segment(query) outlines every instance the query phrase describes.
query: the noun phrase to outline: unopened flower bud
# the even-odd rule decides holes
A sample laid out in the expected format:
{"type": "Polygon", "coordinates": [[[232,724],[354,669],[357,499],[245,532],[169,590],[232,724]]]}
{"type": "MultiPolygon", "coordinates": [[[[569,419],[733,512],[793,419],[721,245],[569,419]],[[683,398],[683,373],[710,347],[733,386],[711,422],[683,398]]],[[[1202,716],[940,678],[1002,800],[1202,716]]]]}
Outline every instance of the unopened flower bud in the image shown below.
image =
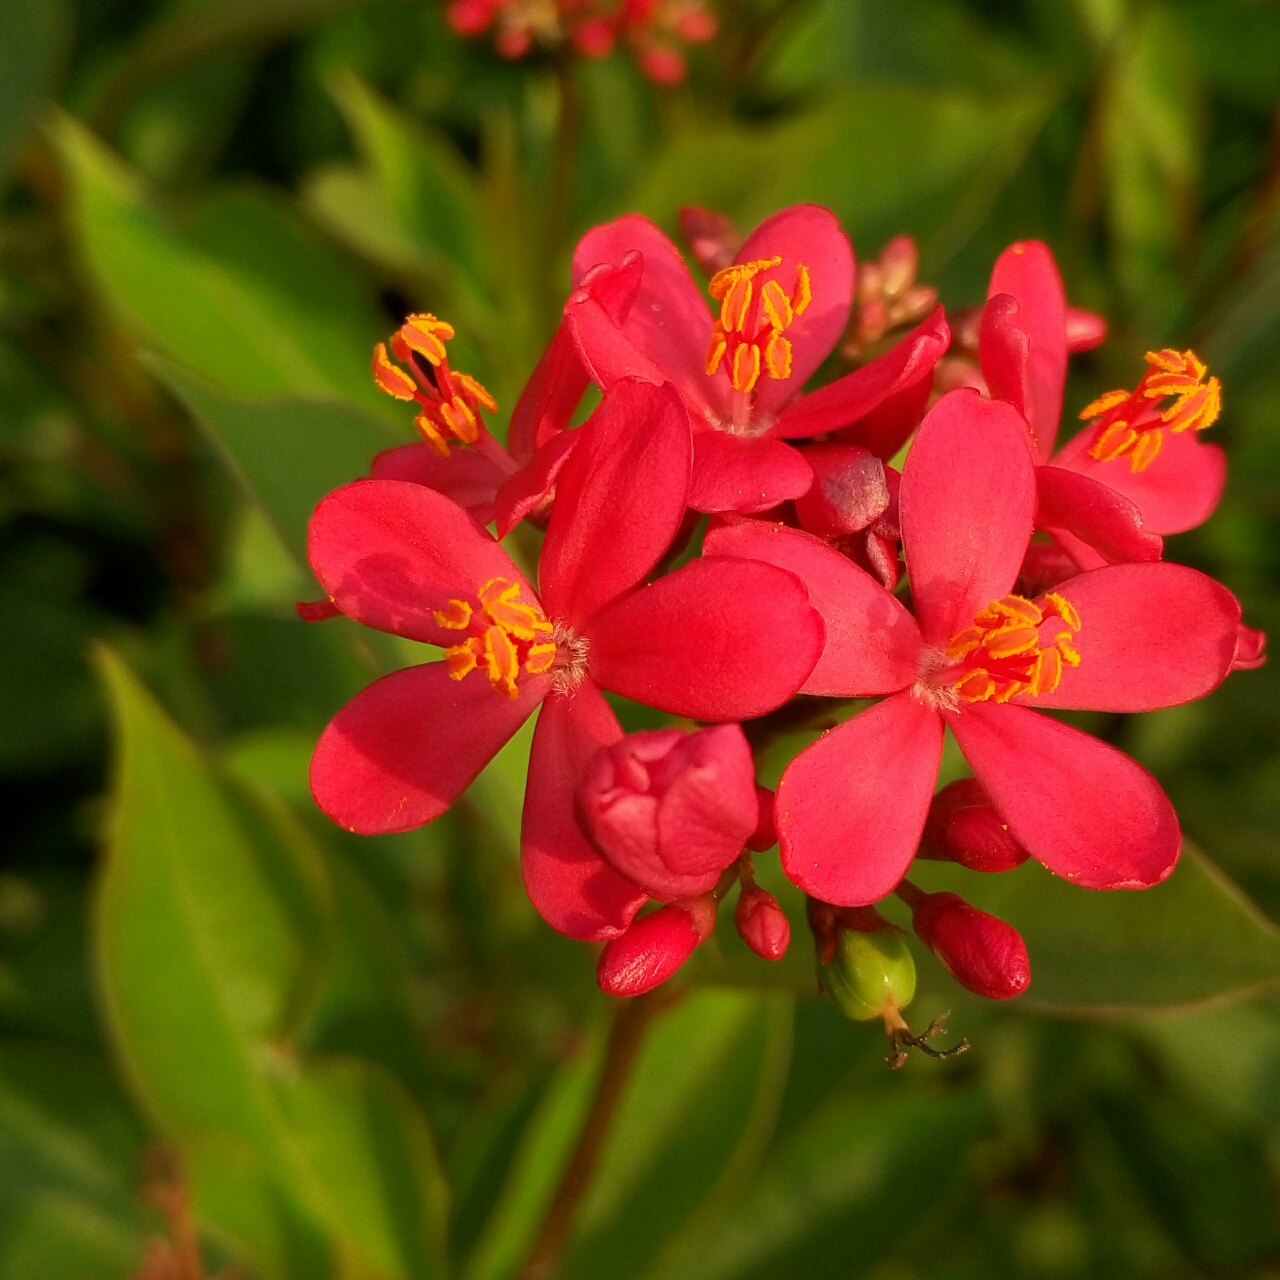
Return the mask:
{"type": "Polygon", "coordinates": [[[918,267],[918,252],[915,243],[911,236],[901,235],[890,240],[880,252],[879,262],[882,275],[884,292],[892,297],[903,294],[915,283],[918,267]]]}
{"type": "Polygon", "coordinates": [[[1267,638],[1265,632],[1240,623],[1237,628],[1237,635],[1231,670],[1245,670],[1254,669],[1265,664],[1267,660],[1266,651],[1267,638]]]}
{"type": "Polygon", "coordinates": [[[916,976],[914,961],[905,939],[895,930],[864,932],[841,929],[832,961],[820,968],[820,979],[846,1016],[856,1021],[884,1018],[887,1025],[900,1025],[898,1012],[910,1003],[915,994],[916,976]]]}
{"type": "Polygon", "coordinates": [[[716,917],[716,902],[708,895],[668,905],[636,919],[624,933],[606,945],[598,962],[597,977],[600,988],[607,994],[619,997],[640,996],[669,979],[712,932],[716,917]]]}
{"type": "Polygon", "coordinates": [[[736,908],[735,921],[738,932],[754,953],[766,960],[776,961],[785,954],[790,941],[790,926],[786,915],[772,894],[756,885],[741,891],[736,908]]]}
{"type": "Polygon", "coordinates": [[[952,860],[974,871],[999,872],[1011,870],[1026,860],[1028,855],[1011,833],[992,804],[985,790],[975,778],[965,778],[950,784],[934,796],[924,830],[922,853],[927,857],[952,860]]]}
{"type": "Polygon", "coordinates": [[[710,276],[731,264],[743,242],[743,237],[733,222],[724,214],[698,206],[683,206],[679,212],[679,224],[681,232],[699,266],[710,276]]]}
{"type": "Polygon", "coordinates": [[[1029,957],[1021,936],[1011,925],[967,903],[958,894],[948,893],[921,894],[913,903],[913,927],[920,938],[935,954],[951,975],[964,987],[987,999],[1007,999],[1021,994],[1031,981],[1029,957]]]}
{"type": "Polygon", "coordinates": [[[690,733],[675,729],[635,733],[595,753],[576,793],[580,825],[603,857],[617,870],[660,900],[671,901],[704,893],[714,887],[722,871],[738,858],[758,825],[759,811],[751,750],[739,725],[716,726],[690,733]]]}
{"type": "Polygon", "coordinates": [[[853,533],[868,528],[886,512],[891,498],[884,463],[867,449],[853,444],[822,444],[806,449],[805,456],[814,470],[814,481],[809,490],[795,501],[796,513],[802,527],[820,537],[832,538],[853,533]]]}

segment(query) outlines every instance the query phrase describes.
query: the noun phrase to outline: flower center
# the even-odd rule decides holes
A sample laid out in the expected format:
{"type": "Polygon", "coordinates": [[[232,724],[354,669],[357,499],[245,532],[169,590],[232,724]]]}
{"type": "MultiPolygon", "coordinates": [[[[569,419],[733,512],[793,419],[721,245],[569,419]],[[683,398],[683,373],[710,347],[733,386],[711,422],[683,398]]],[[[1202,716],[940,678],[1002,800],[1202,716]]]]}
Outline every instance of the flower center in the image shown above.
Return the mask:
{"type": "Polygon", "coordinates": [[[436,622],[444,629],[470,633],[461,643],[444,649],[451,678],[459,681],[478,669],[486,675],[495,690],[514,700],[518,695],[517,681],[522,670],[529,674],[542,674],[550,670],[557,659],[558,647],[553,625],[537,604],[520,601],[520,585],[499,577],[486,582],[478,591],[475,604],[465,599],[451,599],[445,609],[435,611],[436,622]]]}
{"type": "Polygon", "coordinates": [[[733,264],[717,272],[709,282],[709,294],[721,304],[706,359],[706,374],[715,375],[724,362],[733,388],[747,415],[742,423],[735,402],[734,427],[741,427],[749,417],[751,396],[762,374],[779,381],[791,375],[793,346],[784,333],[811,302],[811,279],[806,265],[797,264],[795,284],[789,296],[774,278],[757,288],[756,276],[781,264],[780,257],[733,264]]]}
{"type": "Polygon", "coordinates": [[[1014,594],[992,602],[975,616],[973,624],[959,632],[947,646],[941,660],[918,681],[927,700],[958,706],[959,700],[1005,702],[1017,695],[1037,696],[1057,689],[1065,666],[1078,666],[1081,658],[1073,643],[1074,633],[1081,628],[1081,617],[1069,600],[1051,591],[1038,603],[1014,594]]]}
{"type": "Polygon", "coordinates": [[[1148,369],[1133,392],[1120,389],[1104,394],[1080,412],[1081,419],[1093,420],[1098,432],[1088,454],[1100,462],[1127,456],[1133,473],[1150,466],[1162,447],[1165,427],[1174,432],[1205,429],[1218,418],[1221,407],[1221,388],[1217,376],[1205,377],[1209,370],[1193,351],[1162,350],[1145,354],[1148,369]]]}
{"type": "Polygon", "coordinates": [[[476,379],[450,368],[444,343],[454,337],[454,327],[428,313],[412,314],[390,339],[390,351],[409,368],[412,376],[391,360],[386,344],[380,343],[374,348],[373,375],[379,389],[399,400],[416,401],[421,409],[414,423],[425,442],[442,457],[450,456],[450,442],[474,445],[480,437],[481,425],[478,415],[480,407],[496,412],[497,402],[476,379]]]}

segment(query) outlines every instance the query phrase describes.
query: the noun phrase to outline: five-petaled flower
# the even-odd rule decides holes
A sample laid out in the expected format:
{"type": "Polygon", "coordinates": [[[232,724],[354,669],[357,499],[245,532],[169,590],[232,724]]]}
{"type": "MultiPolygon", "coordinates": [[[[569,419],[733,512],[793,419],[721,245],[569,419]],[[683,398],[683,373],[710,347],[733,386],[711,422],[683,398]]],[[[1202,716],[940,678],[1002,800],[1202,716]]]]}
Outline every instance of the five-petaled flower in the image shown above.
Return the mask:
{"type": "Polygon", "coordinates": [[[574,795],[583,770],[598,748],[622,737],[603,688],[677,715],[719,722],[758,716],[788,700],[808,677],[822,646],[823,628],[801,582],[790,572],[733,558],[703,557],[643,586],[676,534],[685,510],[692,446],[687,413],[673,389],[629,379],[615,386],[587,425],[559,480],[558,496],[540,559],[538,592],[487,530],[449,499],[421,485],[377,479],[357,481],[325,497],[312,518],[309,541],[311,563],[333,607],[362,624],[445,649],[444,659],[397,671],[371,685],[340,710],[319,740],[311,767],[312,790],[321,808],[343,826],[361,833],[400,832],[429,822],[445,811],[539,704],[543,704],[532,747],[522,838],[524,878],[534,905],[554,927],[579,938],[609,938],[623,931],[648,895],[597,854],[576,825],[574,795]]]}

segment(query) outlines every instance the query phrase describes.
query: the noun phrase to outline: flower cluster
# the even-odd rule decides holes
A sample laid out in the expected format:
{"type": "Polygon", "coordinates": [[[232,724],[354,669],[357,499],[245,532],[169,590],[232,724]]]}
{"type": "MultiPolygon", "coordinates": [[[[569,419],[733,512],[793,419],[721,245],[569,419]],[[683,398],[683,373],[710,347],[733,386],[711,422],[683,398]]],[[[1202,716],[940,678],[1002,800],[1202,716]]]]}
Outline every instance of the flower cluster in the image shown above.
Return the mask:
{"type": "Polygon", "coordinates": [[[620,43],[630,48],[644,74],[659,84],[675,84],[687,74],[682,44],[707,42],[716,35],[717,23],[705,0],[450,0],[445,13],[449,24],[460,35],[473,38],[493,29],[496,49],[503,58],[520,59],[536,47],[552,49],[567,47],[586,57],[605,57],[620,43]]]}
{"type": "Polygon", "coordinates": [[[1199,437],[1220,410],[1220,386],[1191,351],[1153,351],[1134,390],[1107,393],[1082,411],[1088,427],[1055,451],[1069,353],[1102,341],[1102,320],[1069,307],[1050,251],[1037,241],[1014,244],[997,260],[961,380],[944,311],[915,280],[915,255],[899,242],[874,271],[857,273],[850,243],[830,211],[802,204],[773,215],[743,239],[705,210],[683,220],[710,277],[704,293],[671,239],[636,215],[591,230],[578,245],[563,320],[514,408],[506,449],[485,428],[488,392],[447,363],[448,326],[431,315],[412,315],[373,361],[379,387],[419,406],[421,442],[379,455],[369,476],[324,497],[310,524],[310,558],[326,598],[303,616],[334,614],[440,648],[441,658],[381,678],[337,713],[315,749],[311,786],[322,810],[356,833],[405,831],[442,815],[536,707],[521,839],[524,880],[536,910],[563,934],[602,943],[599,984],[614,995],[636,995],[664,981],[712,934],[720,902],[738,885],[735,926],[750,950],[771,961],[787,950],[792,921],[754,877],[752,855],[778,845],[783,872],[805,895],[823,983],[853,1017],[883,1017],[899,1052],[928,1038],[909,1034],[900,1012],[915,985],[909,950],[876,904],[897,893],[917,934],[961,985],[992,999],[1016,996],[1030,983],[1028,952],[1014,928],[949,893],[926,893],[908,879],[914,859],[947,859],[977,874],[1007,873],[1030,856],[1070,882],[1096,890],[1153,886],[1172,872],[1182,842],[1175,811],[1154,778],[1120,750],[1044,712],[1077,709],[1123,713],[1169,707],[1207,695],[1234,669],[1259,665],[1264,644],[1228,590],[1201,572],[1163,560],[1163,537],[1206,520],[1224,486],[1223,452],[1199,437]],[[839,344],[879,342],[903,314],[880,304],[908,296],[930,308],[900,340],[851,372],[809,388],[839,344]],[[808,716],[835,723],[787,764],[775,794],[758,784],[753,749],[808,716]],[[545,529],[534,583],[497,540],[523,520],[545,529]],[[606,693],[637,701],[685,722],[625,735],[606,693]],[[948,730],[973,772],[934,795],[948,730]],[[591,382],[603,398],[582,427],[571,422],[591,382]]]}

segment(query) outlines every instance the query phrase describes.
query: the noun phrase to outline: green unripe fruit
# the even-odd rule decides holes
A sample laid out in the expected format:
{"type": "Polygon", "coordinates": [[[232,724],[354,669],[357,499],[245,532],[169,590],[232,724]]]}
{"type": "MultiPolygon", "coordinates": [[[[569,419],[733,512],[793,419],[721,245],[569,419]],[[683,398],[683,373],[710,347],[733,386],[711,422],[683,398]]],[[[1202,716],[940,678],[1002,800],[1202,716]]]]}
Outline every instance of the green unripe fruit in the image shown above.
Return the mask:
{"type": "Polygon", "coordinates": [[[818,967],[820,979],[847,1017],[858,1022],[884,1018],[887,1024],[901,1024],[897,1012],[909,1004],[915,994],[916,972],[913,957],[902,934],[888,930],[869,933],[840,929],[835,957],[826,965],[818,967]]]}

